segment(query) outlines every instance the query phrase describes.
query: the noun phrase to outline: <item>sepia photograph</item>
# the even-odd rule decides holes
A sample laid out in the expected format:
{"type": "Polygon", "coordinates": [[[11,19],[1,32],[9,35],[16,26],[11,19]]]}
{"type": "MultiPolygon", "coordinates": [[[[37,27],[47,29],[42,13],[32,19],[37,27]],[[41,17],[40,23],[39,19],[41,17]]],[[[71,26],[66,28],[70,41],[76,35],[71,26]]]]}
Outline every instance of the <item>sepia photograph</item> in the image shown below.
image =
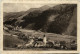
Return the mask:
{"type": "MultiPolygon", "coordinates": [[[[3,3],[3,50],[19,50],[36,51],[50,51],[65,50],[63,51],[70,50],[77,50],[77,4],[66,4],[68,3],[62,4],[42,4],[38,3],[40,4],[32,3],[3,3]]],[[[54,52],[53,54],[55,54],[54,52]]],[[[61,54],[60,52],[59,54],[61,54]]],[[[67,52],[66,54],[68,54],[67,52]]],[[[74,52],[73,54],[75,54],[74,52]]]]}

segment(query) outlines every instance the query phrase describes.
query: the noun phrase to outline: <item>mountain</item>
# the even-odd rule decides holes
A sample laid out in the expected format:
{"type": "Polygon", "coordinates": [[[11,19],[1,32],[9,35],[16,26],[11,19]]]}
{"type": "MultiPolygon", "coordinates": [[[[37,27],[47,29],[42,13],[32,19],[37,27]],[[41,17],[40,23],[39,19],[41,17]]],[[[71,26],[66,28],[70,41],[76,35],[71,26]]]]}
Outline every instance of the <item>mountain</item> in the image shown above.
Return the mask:
{"type": "Polygon", "coordinates": [[[73,12],[73,15],[69,23],[69,25],[67,29],[64,33],[65,34],[67,34],[77,36],[77,8],[75,8],[73,12]]]}
{"type": "MultiPolygon", "coordinates": [[[[75,4],[59,4],[61,5],[57,5],[52,7],[46,5],[39,8],[32,8],[25,12],[23,13],[25,14],[22,14],[18,17],[15,18],[14,16],[13,19],[9,21],[9,16],[8,18],[7,16],[3,18],[6,19],[4,18],[8,19],[5,21],[4,19],[4,24],[15,26],[19,26],[26,29],[36,30],[40,30],[40,31],[52,33],[63,34],[75,36],[77,35],[77,5],[75,4]]],[[[20,13],[16,14],[16,17],[18,14],[20,13]]]]}
{"type": "Polygon", "coordinates": [[[24,20],[21,20],[22,18],[26,16],[30,13],[38,12],[42,13],[41,12],[46,10],[50,7],[46,5],[44,6],[43,6],[39,8],[30,8],[30,9],[26,11],[16,12],[8,12],[10,13],[3,12],[4,16],[3,15],[4,19],[4,23],[6,20],[7,24],[14,24],[11,22],[17,22],[15,21],[20,22],[24,20]]]}

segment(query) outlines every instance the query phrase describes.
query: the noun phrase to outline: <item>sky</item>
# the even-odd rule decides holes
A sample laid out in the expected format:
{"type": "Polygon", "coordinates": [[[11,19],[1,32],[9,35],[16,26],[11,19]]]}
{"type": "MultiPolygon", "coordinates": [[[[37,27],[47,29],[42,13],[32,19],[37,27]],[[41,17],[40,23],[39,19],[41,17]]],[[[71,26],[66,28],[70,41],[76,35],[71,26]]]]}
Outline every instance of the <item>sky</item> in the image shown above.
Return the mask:
{"type": "Polygon", "coordinates": [[[3,6],[3,12],[15,12],[26,11],[30,9],[31,8],[38,8],[45,5],[51,6],[55,6],[57,4],[37,4],[33,3],[35,4],[22,3],[4,3],[3,6]]]}

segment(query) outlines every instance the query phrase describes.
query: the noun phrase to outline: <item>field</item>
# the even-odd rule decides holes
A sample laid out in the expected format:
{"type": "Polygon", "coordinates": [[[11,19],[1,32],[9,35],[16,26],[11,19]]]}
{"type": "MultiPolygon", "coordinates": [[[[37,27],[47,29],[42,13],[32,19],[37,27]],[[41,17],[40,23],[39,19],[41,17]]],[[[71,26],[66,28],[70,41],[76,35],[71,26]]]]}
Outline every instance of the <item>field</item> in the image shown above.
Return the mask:
{"type": "Polygon", "coordinates": [[[38,32],[33,30],[29,30],[21,29],[20,31],[27,35],[27,34],[31,34],[31,36],[34,36],[43,37],[44,33],[46,37],[53,41],[56,40],[61,41],[65,40],[63,41],[68,41],[69,42],[71,40],[77,40],[75,36],[63,35],[58,34],[50,33],[38,32]]]}

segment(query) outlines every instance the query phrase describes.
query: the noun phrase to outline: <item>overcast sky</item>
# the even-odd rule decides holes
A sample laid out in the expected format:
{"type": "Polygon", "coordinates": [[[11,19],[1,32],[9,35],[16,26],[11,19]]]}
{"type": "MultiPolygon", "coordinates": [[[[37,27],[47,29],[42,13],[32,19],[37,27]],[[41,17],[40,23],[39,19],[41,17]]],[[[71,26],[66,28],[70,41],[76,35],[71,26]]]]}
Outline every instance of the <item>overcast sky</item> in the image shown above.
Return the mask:
{"type": "Polygon", "coordinates": [[[30,9],[31,8],[38,8],[45,5],[51,6],[55,6],[56,4],[55,5],[51,4],[34,4],[36,3],[32,4],[20,3],[4,3],[3,6],[3,11],[6,12],[15,12],[26,11],[30,9]]]}

